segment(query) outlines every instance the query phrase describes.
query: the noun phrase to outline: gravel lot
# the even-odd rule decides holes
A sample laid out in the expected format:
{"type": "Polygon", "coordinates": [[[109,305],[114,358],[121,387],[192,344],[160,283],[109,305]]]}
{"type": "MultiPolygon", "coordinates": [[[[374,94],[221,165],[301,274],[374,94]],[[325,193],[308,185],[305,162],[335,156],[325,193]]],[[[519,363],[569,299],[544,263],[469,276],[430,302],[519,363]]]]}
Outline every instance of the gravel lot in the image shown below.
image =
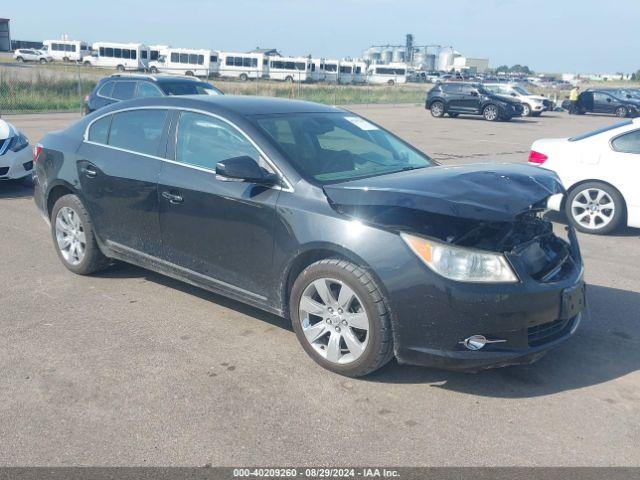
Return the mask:
{"type": "MultiPolygon", "coordinates": [[[[3,304],[0,314],[0,464],[7,465],[364,465],[427,466],[464,465],[520,465],[640,465],[640,314],[640,231],[628,229],[608,237],[579,235],[586,265],[591,313],[574,338],[533,365],[466,374],[391,364],[363,380],[346,379],[322,370],[306,356],[285,320],[136,267],[118,265],[94,277],[74,276],[57,260],[47,226],[37,213],[29,190],[16,183],[0,183],[0,239],[3,255],[0,271],[3,304]]],[[[419,106],[360,106],[352,109],[387,127],[448,165],[478,161],[525,161],[531,141],[541,137],[570,135],[617,121],[609,117],[571,117],[556,112],[539,118],[492,124],[475,118],[434,119],[419,106]]],[[[35,142],[46,132],[60,128],[79,118],[75,113],[7,116],[35,142]]]]}

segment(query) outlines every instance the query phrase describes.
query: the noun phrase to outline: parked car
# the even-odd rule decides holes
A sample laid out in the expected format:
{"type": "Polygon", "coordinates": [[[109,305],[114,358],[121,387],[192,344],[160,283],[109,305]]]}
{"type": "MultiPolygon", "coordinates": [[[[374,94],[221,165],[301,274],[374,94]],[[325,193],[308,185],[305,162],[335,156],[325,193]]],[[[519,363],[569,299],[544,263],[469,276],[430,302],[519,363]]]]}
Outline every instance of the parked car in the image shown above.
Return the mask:
{"type": "Polygon", "coordinates": [[[602,89],[604,90],[588,90],[579,94],[575,108],[571,108],[570,101],[563,102],[563,107],[573,113],[577,114],[596,113],[611,114],[621,118],[628,117],[637,117],[640,113],[640,99],[633,98],[629,98],[617,92],[602,89]]]}
{"type": "Polygon", "coordinates": [[[532,94],[523,87],[517,84],[491,83],[483,83],[483,87],[489,91],[497,95],[511,97],[520,101],[523,108],[522,116],[540,116],[543,112],[553,110],[555,106],[553,102],[544,96],[532,94]]]}
{"type": "Polygon", "coordinates": [[[110,258],[132,263],[188,282],[291,319],[296,334],[306,352],[321,366],[343,375],[360,376],[377,369],[394,356],[401,362],[469,370],[531,362],[572,335],[580,322],[584,303],[581,254],[572,228],[565,239],[553,233],[552,224],[540,216],[549,197],[563,191],[555,174],[528,165],[486,164],[444,167],[376,124],[345,110],[313,103],[248,96],[141,98],[108,106],[65,129],[45,136],[36,150],[35,203],[50,222],[54,248],[65,267],[78,274],[90,274],[108,266],[110,258]]]}
{"type": "Polygon", "coordinates": [[[549,139],[541,139],[533,143],[529,158],[529,162],[557,173],[567,191],[561,206],[572,225],[582,232],[598,234],[608,234],[623,225],[640,228],[640,190],[637,185],[640,174],[640,118],[623,122],[571,138],[549,139]]]}
{"type": "Polygon", "coordinates": [[[110,104],[134,98],[181,95],[224,95],[221,91],[209,83],[197,79],[190,76],[162,75],[140,75],[114,74],[100,80],[90,94],[85,97],[84,106],[85,115],[110,104]]]}
{"type": "Polygon", "coordinates": [[[14,53],[13,57],[16,61],[21,62],[25,62],[32,61],[41,63],[45,63],[52,62],[53,58],[47,53],[40,50],[32,49],[17,49],[14,53]]]}
{"type": "Polygon", "coordinates": [[[517,100],[497,95],[486,89],[481,84],[469,83],[447,83],[435,85],[428,93],[424,107],[435,117],[442,117],[446,114],[454,118],[461,114],[482,115],[487,121],[508,120],[515,116],[521,116],[523,112],[522,104],[517,100]]]}
{"type": "Polygon", "coordinates": [[[21,179],[30,176],[33,168],[33,161],[29,147],[29,142],[26,136],[10,123],[0,119],[0,180],[17,179],[21,179]]]}

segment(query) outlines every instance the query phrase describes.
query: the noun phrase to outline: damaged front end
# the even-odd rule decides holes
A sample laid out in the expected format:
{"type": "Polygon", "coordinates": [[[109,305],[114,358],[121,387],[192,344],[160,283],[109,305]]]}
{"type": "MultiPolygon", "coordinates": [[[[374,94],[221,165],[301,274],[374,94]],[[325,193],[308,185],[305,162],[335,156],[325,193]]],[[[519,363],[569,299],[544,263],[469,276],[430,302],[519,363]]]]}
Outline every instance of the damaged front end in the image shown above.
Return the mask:
{"type": "Polygon", "coordinates": [[[393,324],[396,355],[401,362],[457,369],[473,370],[519,363],[528,363],[572,334],[580,322],[584,305],[584,289],[581,255],[573,228],[553,224],[545,215],[549,198],[564,192],[555,174],[522,165],[483,165],[477,166],[428,168],[418,172],[409,172],[371,179],[325,186],[325,192],[335,210],[343,214],[379,228],[399,233],[410,248],[435,275],[422,268],[398,267],[405,287],[390,294],[396,316],[393,324]],[[473,263],[492,273],[493,277],[488,279],[479,274],[460,276],[456,261],[465,267],[473,263]],[[434,264],[434,258],[446,256],[444,269],[434,264]]]}

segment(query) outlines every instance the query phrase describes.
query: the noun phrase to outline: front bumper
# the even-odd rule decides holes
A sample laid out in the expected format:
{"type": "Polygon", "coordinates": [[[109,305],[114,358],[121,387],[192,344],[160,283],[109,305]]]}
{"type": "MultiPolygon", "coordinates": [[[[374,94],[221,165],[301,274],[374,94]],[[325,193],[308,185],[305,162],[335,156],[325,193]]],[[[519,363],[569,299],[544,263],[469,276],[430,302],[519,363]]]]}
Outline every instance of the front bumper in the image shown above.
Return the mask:
{"type": "Polygon", "coordinates": [[[417,259],[415,264],[403,266],[402,287],[389,292],[396,358],[402,363],[456,370],[472,371],[515,364],[531,363],[572,336],[587,313],[580,255],[576,245],[573,251],[574,257],[558,277],[547,283],[520,275],[521,281],[516,284],[476,284],[449,281],[433,273],[417,259]],[[473,335],[481,335],[493,342],[478,350],[468,350],[462,342],[473,335]],[[568,303],[577,304],[569,309],[568,303]]]}
{"type": "Polygon", "coordinates": [[[33,169],[33,162],[31,150],[28,146],[16,152],[8,150],[0,156],[0,180],[19,179],[23,178],[31,174],[33,169]]]}

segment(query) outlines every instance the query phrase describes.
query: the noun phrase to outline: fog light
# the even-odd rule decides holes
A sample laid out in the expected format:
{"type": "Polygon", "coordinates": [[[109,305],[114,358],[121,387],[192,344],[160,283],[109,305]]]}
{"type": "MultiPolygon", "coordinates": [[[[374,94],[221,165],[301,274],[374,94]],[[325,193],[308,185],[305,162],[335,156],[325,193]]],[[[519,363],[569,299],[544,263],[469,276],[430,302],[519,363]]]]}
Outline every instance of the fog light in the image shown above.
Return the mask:
{"type": "Polygon", "coordinates": [[[481,335],[473,335],[464,340],[460,343],[464,345],[467,349],[475,351],[482,349],[486,345],[492,343],[499,343],[506,342],[506,340],[502,339],[489,340],[485,336],[481,335]]]}

